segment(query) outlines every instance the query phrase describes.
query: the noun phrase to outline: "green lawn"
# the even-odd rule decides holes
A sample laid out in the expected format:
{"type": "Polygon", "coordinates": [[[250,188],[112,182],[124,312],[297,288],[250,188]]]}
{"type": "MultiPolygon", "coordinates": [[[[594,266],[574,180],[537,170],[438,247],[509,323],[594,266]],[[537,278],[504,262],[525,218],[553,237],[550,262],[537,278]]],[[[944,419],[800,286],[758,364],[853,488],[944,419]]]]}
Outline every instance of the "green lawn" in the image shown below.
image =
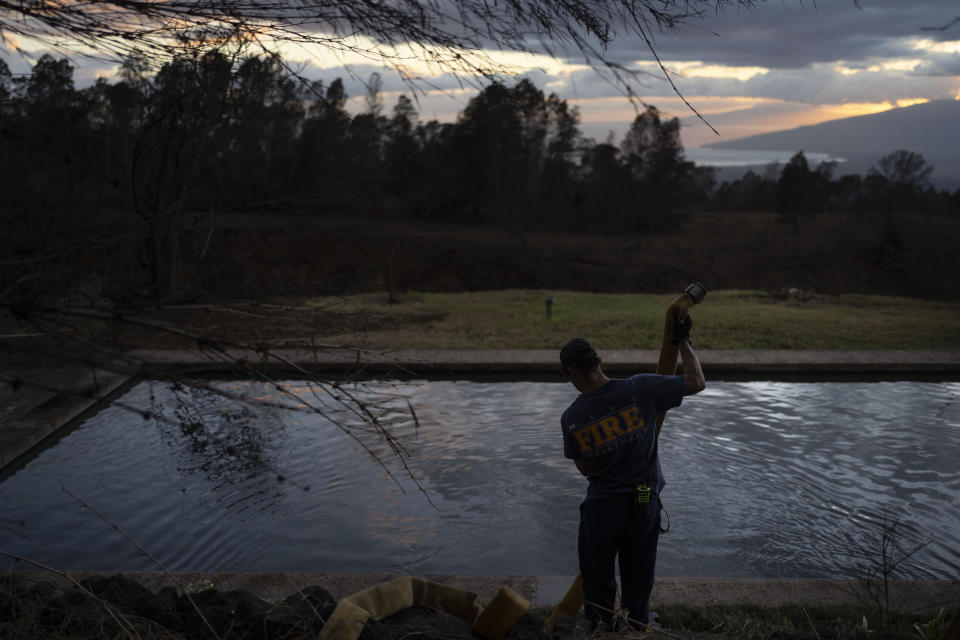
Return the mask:
{"type": "MultiPolygon", "coordinates": [[[[388,304],[385,293],[310,300],[308,304],[351,312],[364,311],[387,317],[362,332],[332,336],[329,341],[383,349],[556,349],[572,336],[586,336],[601,349],[659,349],[666,308],[675,295],[628,294],[603,294],[538,290],[511,290],[454,294],[406,293],[398,304],[388,304]],[[545,299],[554,299],[552,319],[546,319],[545,299]]],[[[960,349],[960,304],[866,295],[814,296],[804,299],[775,298],[760,291],[726,290],[709,292],[705,300],[691,311],[694,319],[693,342],[698,349],[960,349]]]]}

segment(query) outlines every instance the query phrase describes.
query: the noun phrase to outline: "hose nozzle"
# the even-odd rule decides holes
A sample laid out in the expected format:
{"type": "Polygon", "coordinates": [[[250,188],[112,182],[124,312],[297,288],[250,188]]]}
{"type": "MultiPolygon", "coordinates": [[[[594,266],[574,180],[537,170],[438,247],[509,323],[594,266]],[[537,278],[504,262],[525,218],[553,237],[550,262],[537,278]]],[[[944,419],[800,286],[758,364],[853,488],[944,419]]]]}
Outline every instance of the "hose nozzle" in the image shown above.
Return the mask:
{"type": "Polygon", "coordinates": [[[697,282],[693,282],[684,289],[684,292],[690,295],[694,302],[696,304],[702,301],[707,293],[705,287],[701,284],[697,282]]]}

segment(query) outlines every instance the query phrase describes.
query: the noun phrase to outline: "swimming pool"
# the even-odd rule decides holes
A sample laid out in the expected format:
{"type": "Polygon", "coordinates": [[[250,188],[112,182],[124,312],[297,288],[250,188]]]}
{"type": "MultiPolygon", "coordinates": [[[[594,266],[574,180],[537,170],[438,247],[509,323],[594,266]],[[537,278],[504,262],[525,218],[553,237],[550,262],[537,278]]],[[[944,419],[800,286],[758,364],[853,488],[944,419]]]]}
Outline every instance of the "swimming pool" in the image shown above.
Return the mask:
{"type": "MultiPolygon", "coordinates": [[[[253,405],[171,381],[145,380],[137,384],[0,483],[0,548],[63,569],[152,570],[154,564],[100,519],[64,492],[68,490],[119,526],[171,570],[505,574],[576,574],[576,531],[585,481],[562,453],[558,416],[577,393],[569,384],[544,382],[398,381],[356,386],[354,392],[369,400],[407,450],[408,477],[384,438],[356,431],[369,452],[330,421],[362,427],[347,409],[332,407],[326,415],[274,406],[292,401],[270,385],[241,381],[209,381],[217,390],[258,399],[253,405]],[[384,459],[394,479],[370,455],[384,459]]],[[[845,577],[878,560],[882,522],[895,522],[903,550],[928,543],[902,566],[898,577],[950,579],[960,572],[960,382],[803,382],[716,382],[668,414],[660,441],[667,486],[663,496],[672,530],[661,538],[658,573],[664,576],[792,577],[845,577]]],[[[327,393],[299,381],[284,383],[306,403],[314,404],[327,393]]]]}

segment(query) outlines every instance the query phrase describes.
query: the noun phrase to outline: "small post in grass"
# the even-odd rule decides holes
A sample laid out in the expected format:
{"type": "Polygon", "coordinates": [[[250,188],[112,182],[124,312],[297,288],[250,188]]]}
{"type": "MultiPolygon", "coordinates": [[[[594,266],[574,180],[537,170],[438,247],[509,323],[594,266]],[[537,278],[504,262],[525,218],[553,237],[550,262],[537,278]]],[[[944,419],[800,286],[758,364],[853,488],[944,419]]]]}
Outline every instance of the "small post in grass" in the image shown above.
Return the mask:
{"type": "Polygon", "coordinates": [[[545,302],[546,306],[546,317],[548,320],[552,319],[552,308],[554,304],[554,298],[547,298],[545,302]]]}

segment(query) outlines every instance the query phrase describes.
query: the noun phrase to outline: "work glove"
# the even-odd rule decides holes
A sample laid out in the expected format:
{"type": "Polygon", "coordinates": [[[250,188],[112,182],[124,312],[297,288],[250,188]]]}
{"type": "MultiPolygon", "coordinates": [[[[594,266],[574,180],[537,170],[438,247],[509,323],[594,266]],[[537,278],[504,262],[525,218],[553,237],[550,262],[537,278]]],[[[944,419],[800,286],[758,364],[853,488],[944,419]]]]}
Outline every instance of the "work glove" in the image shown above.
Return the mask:
{"type": "Polygon", "coordinates": [[[677,345],[681,342],[690,342],[690,330],[692,329],[693,323],[692,319],[689,313],[684,313],[682,317],[678,319],[675,315],[672,331],[671,342],[673,345],[677,345]]]}

